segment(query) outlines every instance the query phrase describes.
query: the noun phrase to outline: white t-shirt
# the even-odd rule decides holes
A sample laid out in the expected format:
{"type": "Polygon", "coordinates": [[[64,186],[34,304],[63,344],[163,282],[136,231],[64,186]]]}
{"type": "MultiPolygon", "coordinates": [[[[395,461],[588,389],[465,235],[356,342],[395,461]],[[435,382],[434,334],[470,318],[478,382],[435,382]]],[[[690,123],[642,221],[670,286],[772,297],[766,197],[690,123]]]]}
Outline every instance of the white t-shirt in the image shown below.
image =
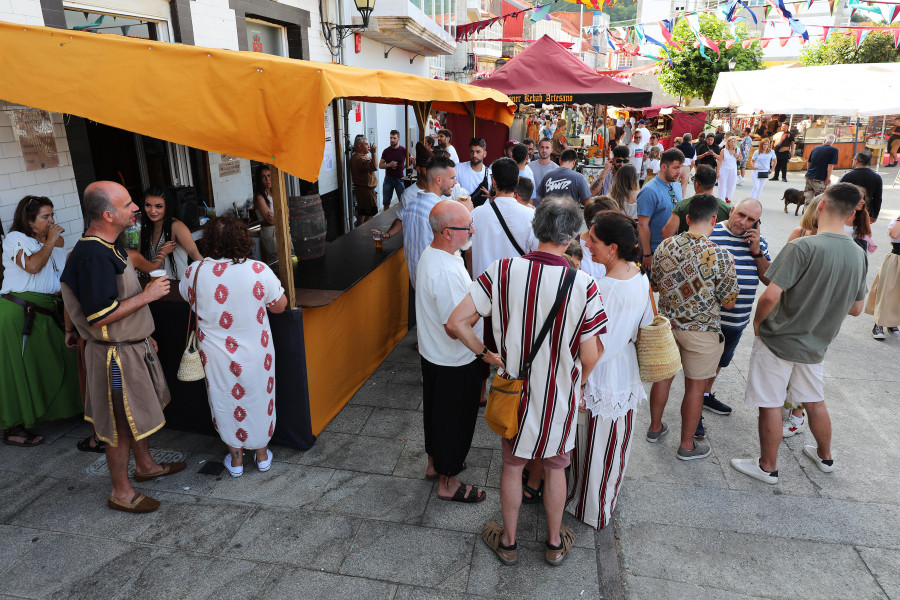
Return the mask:
{"type": "Polygon", "coordinates": [[[459,164],[459,159],[458,154],[453,145],[451,144],[442,150],[447,151],[451,160],[456,164],[459,164]]]}
{"type": "Polygon", "coordinates": [[[659,149],[660,155],[665,151],[665,150],[662,144],[658,143],[654,145],[650,145],[648,141],[648,144],[645,149],[648,156],[650,152],[653,148],[659,149]]]}
{"type": "MultiPolygon", "coordinates": [[[[472,211],[473,224],[475,228],[472,247],[472,272],[476,277],[482,273],[496,260],[503,258],[513,258],[519,256],[500,224],[492,207],[487,202],[472,211]]],[[[518,244],[526,254],[537,248],[538,242],[533,232],[532,225],[535,209],[520,204],[513,197],[498,197],[493,200],[518,244]]]]}
{"type": "Polygon", "coordinates": [[[4,269],[2,287],[0,293],[4,294],[12,292],[33,292],[49,294],[54,294],[60,291],[60,277],[66,262],[66,250],[62,248],[53,248],[50,258],[41,271],[35,274],[29,273],[20,267],[15,262],[16,255],[22,250],[24,256],[30,256],[40,251],[44,245],[35,239],[15,230],[6,235],[2,245],[2,262],[4,269]]]}
{"type": "Polygon", "coordinates": [[[649,130],[645,126],[641,126],[636,129],[636,132],[641,132],[641,142],[645,148],[649,144],[650,134],[649,130]]]}
{"type": "Polygon", "coordinates": [[[640,178],[642,179],[646,179],[648,169],[654,171],[652,172],[659,175],[660,167],[660,159],[645,159],[643,163],[640,178]]]}
{"type": "MultiPolygon", "coordinates": [[[[452,339],[447,334],[444,328],[452,312],[468,293],[471,281],[462,258],[458,253],[452,254],[428,245],[418,260],[416,279],[416,322],[417,338],[420,354],[431,363],[442,366],[461,366],[471,363],[476,357],[461,341],[452,339]]],[[[482,338],[481,332],[476,328],[476,333],[482,338]]]]}
{"type": "Polygon", "coordinates": [[[754,169],[758,171],[769,171],[771,167],[771,161],[776,159],[774,151],[770,150],[766,153],[762,153],[757,150],[753,159],[754,169]]]}
{"type": "Polygon", "coordinates": [[[533,190],[531,198],[533,199],[537,198],[537,187],[539,183],[536,181],[533,173],[528,164],[526,164],[523,169],[519,171],[519,177],[523,177],[527,178],[531,180],[533,185],[533,190]]]}
{"type": "Polygon", "coordinates": [[[644,154],[644,148],[639,144],[632,143],[628,143],[629,157],[629,162],[634,166],[639,174],[641,171],[644,154]]]}
{"type": "Polygon", "coordinates": [[[466,161],[458,164],[455,170],[457,181],[461,187],[467,190],[471,196],[484,180],[487,174],[487,188],[490,189],[491,184],[489,167],[483,163],[480,164],[481,170],[476,172],[472,167],[470,162],[466,161]]]}

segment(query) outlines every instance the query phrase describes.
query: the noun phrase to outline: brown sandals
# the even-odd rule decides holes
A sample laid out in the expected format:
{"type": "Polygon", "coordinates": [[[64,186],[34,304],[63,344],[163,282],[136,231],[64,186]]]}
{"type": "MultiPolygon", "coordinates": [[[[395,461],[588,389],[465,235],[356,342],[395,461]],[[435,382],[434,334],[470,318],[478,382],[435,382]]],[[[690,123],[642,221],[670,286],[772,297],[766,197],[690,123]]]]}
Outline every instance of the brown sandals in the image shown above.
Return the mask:
{"type": "Polygon", "coordinates": [[[561,544],[557,546],[552,546],[549,542],[549,540],[545,542],[545,561],[552,566],[558,566],[562,564],[572,549],[574,542],[574,533],[570,527],[561,524],[560,531],[561,544]]]}
{"type": "Polygon", "coordinates": [[[22,447],[33,447],[43,443],[44,437],[32,431],[26,429],[20,426],[16,426],[3,431],[3,441],[6,445],[22,447]],[[23,438],[21,442],[11,438],[23,438]]]}
{"type": "Polygon", "coordinates": [[[179,472],[186,468],[186,462],[164,463],[160,463],[161,470],[150,473],[141,473],[135,470],[134,477],[135,482],[143,482],[179,472]]]}
{"type": "Polygon", "coordinates": [[[483,526],[482,533],[482,537],[485,543],[496,555],[503,565],[513,565],[517,563],[517,543],[515,542],[510,546],[504,546],[500,540],[504,530],[499,524],[493,521],[490,521],[483,526]]]}
{"type": "Polygon", "coordinates": [[[142,494],[136,493],[131,502],[127,502],[110,496],[108,500],[108,507],[115,510],[132,513],[148,513],[157,510],[160,506],[160,502],[154,499],[147,497],[142,494]]]}

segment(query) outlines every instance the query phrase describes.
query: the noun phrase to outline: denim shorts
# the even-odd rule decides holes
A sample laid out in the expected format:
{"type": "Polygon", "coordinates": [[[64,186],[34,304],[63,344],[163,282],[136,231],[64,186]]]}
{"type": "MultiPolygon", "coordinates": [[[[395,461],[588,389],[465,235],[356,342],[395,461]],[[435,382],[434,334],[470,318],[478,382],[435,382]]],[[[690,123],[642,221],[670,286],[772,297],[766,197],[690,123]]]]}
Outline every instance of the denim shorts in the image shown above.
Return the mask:
{"type": "Polygon", "coordinates": [[[722,327],[722,333],[725,339],[724,342],[724,349],[719,361],[719,368],[723,368],[728,366],[732,360],[737,346],[741,338],[744,328],[738,329],[722,327]]]}

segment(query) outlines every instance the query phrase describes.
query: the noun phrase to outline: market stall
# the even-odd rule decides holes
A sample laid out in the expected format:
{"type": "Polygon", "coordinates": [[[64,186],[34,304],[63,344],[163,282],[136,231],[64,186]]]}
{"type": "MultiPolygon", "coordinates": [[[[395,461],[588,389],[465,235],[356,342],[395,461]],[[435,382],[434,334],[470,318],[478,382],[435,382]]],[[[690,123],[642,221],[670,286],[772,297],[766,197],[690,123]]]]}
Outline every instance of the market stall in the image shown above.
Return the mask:
{"type": "Polygon", "coordinates": [[[865,144],[878,151],[883,145],[886,123],[893,123],[891,116],[900,113],[900,63],[870,63],[808,67],[793,65],[756,71],[721,72],[709,104],[730,108],[739,115],[779,114],[787,116],[785,123],[799,128],[798,151],[805,159],[816,145],[823,143],[826,135],[834,134],[838,137],[836,145],[842,155],[837,168],[850,168],[853,154],[865,144]]]}
{"type": "MultiPolygon", "coordinates": [[[[380,71],[289,59],[260,53],[232,51],[0,22],[0,99],[45,110],[76,115],[125,130],[200,149],[251,159],[272,165],[279,276],[288,296],[290,309],[272,319],[276,356],[278,424],[274,441],[305,449],[382,361],[405,332],[407,299],[406,269],[400,239],[390,240],[378,251],[364,232],[351,232],[328,245],[322,258],[292,268],[285,172],[309,181],[317,179],[325,147],[325,112],[335,98],[413,106],[421,131],[431,108],[509,124],[515,108],[503,93],[388,71],[380,71]],[[379,310],[377,319],[359,319],[359,306],[395,306],[390,312],[379,310]]],[[[167,319],[166,333],[179,332],[161,355],[165,367],[168,356],[181,354],[187,305],[176,300],[172,311],[161,305],[153,309],[180,317],[167,319]]],[[[169,418],[189,405],[206,409],[205,389],[184,389],[170,376],[174,399],[169,418]]]]}
{"type": "MultiPolygon", "coordinates": [[[[598,73],[549,36],[545,35],[513,58],[489,77],[474,81],[471,85],[503,92],[517,105],[532,104],[536,105],[549,104],[570,106],[574,104],[589,104],[594,106],[594,116],[605,115],[605,110],[600,109],[600,105],[650,106],[652,92],[620,83],[598,73]]],[[[448,117],[447,122],[456,139],[458,130],[460,139],[468,139],[465,133],[472,130],[466,127],[465,119],[448,117]]],[[[492,160],[503,154],[494,150],[489,140],[488,158],[492,160]]]]}

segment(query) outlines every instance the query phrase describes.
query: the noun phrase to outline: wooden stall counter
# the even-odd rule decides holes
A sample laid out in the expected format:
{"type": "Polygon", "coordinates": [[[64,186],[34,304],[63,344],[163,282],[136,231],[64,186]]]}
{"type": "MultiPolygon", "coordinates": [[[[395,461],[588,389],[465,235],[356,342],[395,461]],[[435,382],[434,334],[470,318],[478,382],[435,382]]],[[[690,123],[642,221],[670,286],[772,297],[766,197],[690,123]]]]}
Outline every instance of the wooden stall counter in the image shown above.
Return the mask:
{"type": "MultiPolygon", "coordinates": [[[[850,141],[848,142],[837,142],[832,145],[839,150],[838,164],[835,165],[835,169],[851,169],[854,155],[854,143],[850,141]]],[[[822,144],[821,143],[807,142],[804,147],[803,152],[803,160],[807,162],[812,149],[822,144]]],[[[858,141],[856,147],[857,152],[865,149],[865,141],[858,141]]]]}
{"type": "Polygon", "coordinates": [[[313,434],[318,435],[373,373],[403,337],[408,328],[409,275],[403,248],[402,234],[384,241],[382,249],[376,250],[370,229],[387,230],[395,218],[395,210],[389,210],[327,245],[325,255],[318,259],[300,262],[294,270],[298,303],[302,314],[310,413],[313,434]]]}

